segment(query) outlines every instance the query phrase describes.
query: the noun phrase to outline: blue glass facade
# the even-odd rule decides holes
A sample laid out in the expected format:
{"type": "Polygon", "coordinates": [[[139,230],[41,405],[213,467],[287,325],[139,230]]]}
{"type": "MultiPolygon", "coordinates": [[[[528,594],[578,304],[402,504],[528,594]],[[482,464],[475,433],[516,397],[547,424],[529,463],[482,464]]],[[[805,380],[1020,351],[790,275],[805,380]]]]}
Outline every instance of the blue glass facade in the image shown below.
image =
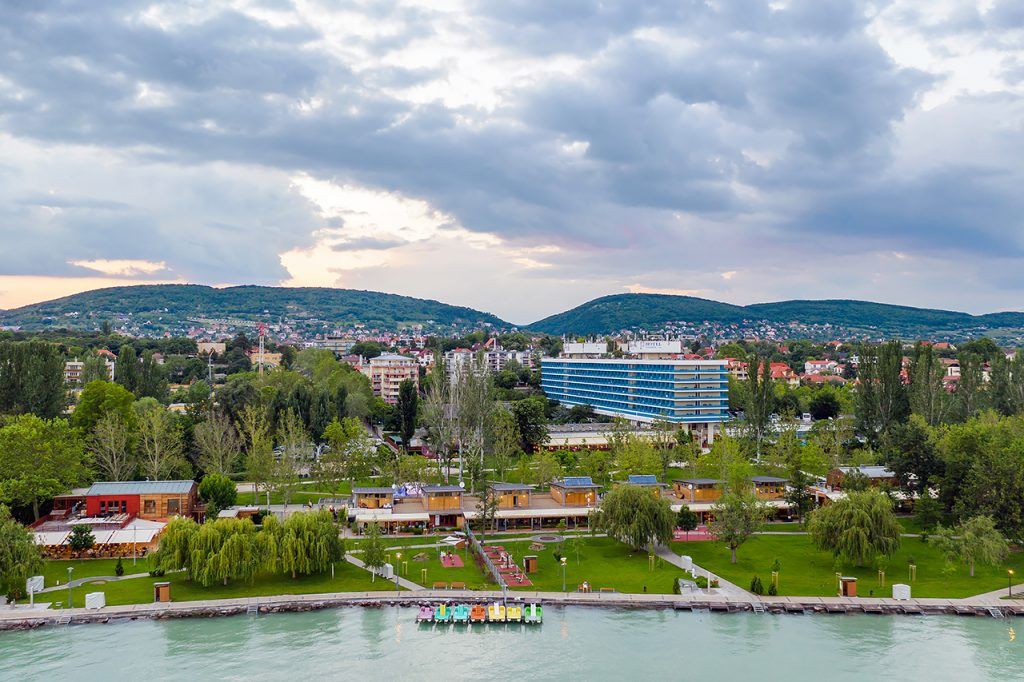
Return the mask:
{"type": "Polygon", "coordinates": [[[598,413],[640,421],[665,421],[682,424],[713,424],[728,421],[728,377],[725,362],[679,360],[542,358],[542,388],[548,397],[565,405],[591,405],[598,413]]]}

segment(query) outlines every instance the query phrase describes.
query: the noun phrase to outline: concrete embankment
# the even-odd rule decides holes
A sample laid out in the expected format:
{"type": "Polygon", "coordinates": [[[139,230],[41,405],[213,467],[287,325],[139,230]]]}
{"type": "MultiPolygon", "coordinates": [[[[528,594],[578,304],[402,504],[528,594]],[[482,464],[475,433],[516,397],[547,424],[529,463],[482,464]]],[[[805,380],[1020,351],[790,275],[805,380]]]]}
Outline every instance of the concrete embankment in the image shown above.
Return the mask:
{"type": "MultiPolygon", "coordinates": [[[[815,614],[950,615],[999,617],[1024,616],[1024,604],[1009,603],[990,596],[964,599],[923,599],[901,600],[873,598],[813,597],[767,597],[743,600],[727,596],[704,593],[687,595],[620,594],[616,593],[594,594],[535,592],[509,592],[506,598],[557,606],[581,606],[601,608],[664,609],[722,613],[753,612],[771,614],[815,614]]],[[[484,603],[502,599],[502,592],[426,591],[397,593],[375,592],[294,595],[115,606],[95,610],[79,609],[55,610],[0,609],[0,630],[26,629],[50,625],[121,622],[126,620],[207,617],[304,611],[351,606],[364,607],[411,606],[444,602],[484,603]]]]}

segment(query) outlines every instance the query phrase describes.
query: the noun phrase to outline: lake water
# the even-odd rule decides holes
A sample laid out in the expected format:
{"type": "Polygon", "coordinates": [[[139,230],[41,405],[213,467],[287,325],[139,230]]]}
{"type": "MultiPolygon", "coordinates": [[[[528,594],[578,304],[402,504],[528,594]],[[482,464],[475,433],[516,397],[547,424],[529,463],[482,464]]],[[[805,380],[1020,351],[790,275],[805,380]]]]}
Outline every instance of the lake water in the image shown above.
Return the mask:
{"type": "Polygon", "coordinates": [[[592,680],[625,679],[638,682],[659,676],[665,680],[903,680],[1024,680],[1024,621],[966,617],[905,617],[854,615],[798,616],[546,608],[542,626],[417,626],[414,608],[345,608],[303,613],[56,627],[0,634],[0,680],[303,680],[339,679],[380,682],[387,680],[592,680]]]}

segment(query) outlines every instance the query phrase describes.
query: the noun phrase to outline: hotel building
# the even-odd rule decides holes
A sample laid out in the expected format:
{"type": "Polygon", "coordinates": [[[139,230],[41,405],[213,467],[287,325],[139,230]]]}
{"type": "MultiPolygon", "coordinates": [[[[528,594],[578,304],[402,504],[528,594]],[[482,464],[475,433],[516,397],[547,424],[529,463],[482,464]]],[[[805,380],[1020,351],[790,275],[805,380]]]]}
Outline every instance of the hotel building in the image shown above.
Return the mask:
{"type": "Polygon", "coordinates": [[[567,406],[590,405],[597,413],[643,423],[662,421],[673,423],[688,429],[698,443],[709,447],[721,424],[728,420],[728,377],[725,360],[667,359],[662,352],[653,348],[655,359],[642,354],[631,357],[542,358],[542,389],[548,397],[567,406]]]}

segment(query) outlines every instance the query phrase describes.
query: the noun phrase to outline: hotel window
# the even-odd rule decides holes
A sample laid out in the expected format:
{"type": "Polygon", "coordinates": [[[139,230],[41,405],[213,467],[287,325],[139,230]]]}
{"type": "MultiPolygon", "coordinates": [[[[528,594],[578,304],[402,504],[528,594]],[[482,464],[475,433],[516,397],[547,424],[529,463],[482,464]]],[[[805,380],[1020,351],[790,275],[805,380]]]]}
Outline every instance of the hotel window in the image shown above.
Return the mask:
{"type": "Polygon", "coordinates": [[[150,515],[156,515],[156,500],[150,499],[144,500],[144,513],[150,515]]]}

